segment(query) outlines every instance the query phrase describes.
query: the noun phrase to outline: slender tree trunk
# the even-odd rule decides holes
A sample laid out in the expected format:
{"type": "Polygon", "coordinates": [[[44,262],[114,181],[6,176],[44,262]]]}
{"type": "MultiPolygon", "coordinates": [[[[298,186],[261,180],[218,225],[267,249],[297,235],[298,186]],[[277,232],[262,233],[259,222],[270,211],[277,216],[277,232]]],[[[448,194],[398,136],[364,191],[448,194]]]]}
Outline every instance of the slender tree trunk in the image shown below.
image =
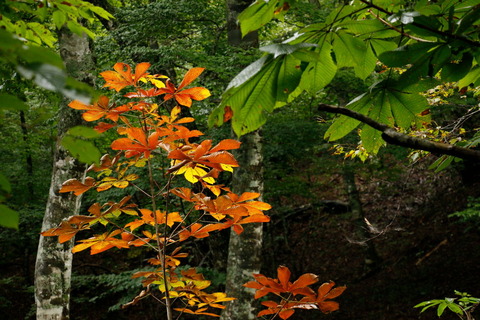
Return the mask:
{"type": "MultiPolygon", "coordinates": [[[[247,282],[253,280],[252,273],[259,273],[261,267],[262,233],[262,224],[257,224],[248,224],[244,226],[244,232],[239,235],[231,230],[228,254],[226,291],[227,295],[237,299],[232,301],[222,313],[221,319],[225,320],[230,319],[255,319],[253,304],[254,290],[241,286],[247,282]]],[[[239,194],[246,191],[263,193],[263,162],[261,137],[259,131],[254,132],[246,135],[241,138],[242,145],[241,150],[236,156],[240,166],[235,172],[233,180],[233,191],[239,194]]]]}
{"type": "Polygon", "coordinates": [[[355,236],[356,240],[364,244],[365,248],[365,263],[364,268],[365,276],[376,270],[381,260],[373,243],[371,240],[372,235],[369,231],[369,228],[366,222],[363,208],[355,180],[355,174],[352,168],[347,165],[343,166],[343,175],[345,186],[349,201],[350,210],[354,220],[355,228],[355,236]]]}
{"type": "MultiPolygon", "coordinates": [[[[35,270],[35,299],[37,307],[37,319],[48,320],[69,319],[70,282],[71,278],[72,258],[71,250],[73,241],[60,244],[56,237],[40,237],[35,270]]],[[[67,106],[67,101],[64,101],[60,107],[58,118],[58,132],[50,190],[43,223],[42,230],[46,230],[55,227],[65,218],[75,214],[79,208],[81,199],[69,194],[59,194],[59,189],[64,181],[71,178],[81,178],[86,168],[77,161],[60,145],[61,139],[69,128],[81,124],[81,115],[67,106]]],[[[71,33],[65,29],[61,29],[59,36],[60,53],[65,63],[69,75],[81,81],[92,83],[92,78],[90,73],[93,69],[93,61],[88,38],[85,35],[81,37],[71,33]]]]}
{"type": "MultiPolygon", "coordinates": [[[[228,252],[226,294],[235,298],[221,314],[221,320],[238,319],[246,320],[255,318],[253,303],[254,291],[241,285],[252,280],[252,273],[259,273],[261,265],[262,233],[262,224],[246,224],[243,233],[239,235],[231,231],[228,252]]],[[[263,167],[262,144],[260,130],[241,137],[242,146],[236,156],[240,166],[234,173],[233,182],[233,191],[239,194],[247,191],[263,193],[263,167]]],[[[227,19],[228,39],[230,45],[246,49],[258,46],[258,36],[256,32],[248,35],[242,39],[239,27],[236,21],[239,14],[251,4],[251,0],[227,0],[227,19]]]]}

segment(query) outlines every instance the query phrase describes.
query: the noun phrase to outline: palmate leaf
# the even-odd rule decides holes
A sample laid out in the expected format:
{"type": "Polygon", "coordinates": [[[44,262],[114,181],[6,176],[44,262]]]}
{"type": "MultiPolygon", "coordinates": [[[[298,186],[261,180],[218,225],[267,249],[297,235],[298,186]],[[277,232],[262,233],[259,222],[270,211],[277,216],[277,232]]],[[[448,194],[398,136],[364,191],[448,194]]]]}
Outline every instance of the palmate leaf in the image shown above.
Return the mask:
{"type": "Polygon", "coordinates": [[[287,1],[285,0],[257,0],[240,14],[238,18],[240,25],[242,36],[244,36],[249,33],[258,29],[269,22],[274,18],[281,18],[284,12],[288,10],[296,1],[292,0],[287,1]]]}
{"type": "Polygon", "coordinates": [[[299,87],[313,95],[331,82],[335,75],[337,70],[337,66],[334,62],[331,54],[332,50],[332,46],[327,42],[326,42],[321,39],[319,46],[312,52],[318,53],[318,60],[310,62],[305,69],[302,75],[299,87]]]}
{"type": "Polygon", "coordinates": [[[239,136],[255,130],[265,123],[266,119],[266,113],[271,112],[276,108],[286,103],[289,94],[295,90],[300,82],[302,73],[300,60],[294,57],[293,53],[297,50],[305,48],[305,46],[292,45],[286,44],[281,44],[274,46],[269,46],[263,49],[268,52],[273,52],[271,55],[265,56],[253,63],[232,80],[222,98],[222,102],[212,113],[209,120],[210,125],[221,125],[224,120],[225,107],[230,107],[233,114],[231,119],[234,132],[239,136]],[[272,55],[277,57],[273,59],[272,55]],[[285,54],[290,52],[293,54],[285,54]]]}
{"type": "MultiPolygon", "coordinates": [[[[421,121],[428,120],[420,115],[422,111],[428,108],[428,103],[425,97],[418,94],[418,88],[408,87],[403,86],[396,81],[390,80],[386,80],[376,84],[371,88],[369,93],[358,97],[351,102],[347,107],[359,113],[363,114],[376,121],[391,126],[396,125],[402,128],[408,128],[414,121],[421,126],[421,121]]],[[[325,138],[330,141],[334,141],[343,137],[357,127],[360,123],[359,121],[345,116],[339,116],[325,134],[325,138]]],[[[381,138],[381,132],[374,129],[368,126],[364,126],[361,135],[364,146],[369,152],[376,153],[384,142],[381,138]]]]}
{"type": "Polygon", "coordinates": [[[333,48],[336,58],[338,67],[353,67],[355,72],[356,76],[363,80],[374,70],[376,63],[376,58],[370,46],[366,46],[365,42],[345,32],[339,32],[334,35],[333,48]]]}

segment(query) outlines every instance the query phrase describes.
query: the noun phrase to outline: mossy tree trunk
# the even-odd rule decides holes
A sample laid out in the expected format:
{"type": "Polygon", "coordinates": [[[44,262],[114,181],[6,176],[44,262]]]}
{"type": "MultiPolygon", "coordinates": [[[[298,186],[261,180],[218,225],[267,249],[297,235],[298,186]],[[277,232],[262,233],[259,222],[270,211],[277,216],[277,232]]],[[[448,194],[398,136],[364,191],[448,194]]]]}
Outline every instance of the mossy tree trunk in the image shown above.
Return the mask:
{"type": "MultiPolygon", "coordinates": [[[[40,237],[35,270],[35,298],[37,309],[37,319],[48,320],[69,319],[70,282],[71,278],[72,258],[71,250],[73,241],[60,244],[56,237],[40,237]]],[[[68,101],[64,101],[60,107],[58,115],[58,137],[56,145],[50,190],[43,222],[42,231],[55,227],[65,218],[75,214],[79,210],[80,199],[70,194],[60,194],[59,189],[64,181],[71,178],[81,179],[85,170],[85,166],[81,164],[75,159],[61,146],[60,141],[69,128],[81,124],[82,120],[80,114],[67,106],[68,101]]],[[[59,36],[59,43],[60,53],[65,63],[68,74],[76,79],[92,84],[91,74],[94,65],[90,47],[89,40],[85,35],[81,37],[71,33],[65,29],[61,29],[59,36]]]]}
{"type": "MultiPolygon", "coordinates": [[[[243,233],[239,235],[231,230],[228,252],[226,293],[236,299],[227,305],[221,315],[221,320],[236,319],[246,320],[255,318],[253,303],[254,294],[253,289],[246,288],[241,285],[252,280],[252,273],[259,273],[261,265],[262,233],[262,224],[245,224],[243,233]]],[[[236,154],[240,167],[235,170],[232,184],[234,193],[240,194],[247,191],[263,194],[263,168],[262,141],[260,131],[256,131],[241,137],[242,146],[236,154]]],[[[258,35],[255,31],[242,38],[237,19],[239,14],[253,2],[249,0],[227,0],[227,18],[228,40],[230,45],[244,49],[258,47],[258,35]]]]}

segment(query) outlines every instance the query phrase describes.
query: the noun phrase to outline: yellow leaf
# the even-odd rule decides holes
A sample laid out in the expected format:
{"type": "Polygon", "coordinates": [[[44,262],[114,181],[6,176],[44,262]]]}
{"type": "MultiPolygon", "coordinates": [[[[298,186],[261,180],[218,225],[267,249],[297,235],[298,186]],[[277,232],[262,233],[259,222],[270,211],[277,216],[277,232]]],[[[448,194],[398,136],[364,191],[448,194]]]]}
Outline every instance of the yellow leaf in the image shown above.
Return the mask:
{"type": "Polygon", "coordinates": [[[113,185],[114,186],[118,188],[124,189],[124,188],[128,187],[129,183],[128,181],[122,180],[120,181],[114,182],[113,185]]]}
{"type": "Polygon", "coordinates": [[[154,79],[150,79],[150,82],[158,88],[164,88],[165,86],[165,85],[162,81],[154,79]]]}

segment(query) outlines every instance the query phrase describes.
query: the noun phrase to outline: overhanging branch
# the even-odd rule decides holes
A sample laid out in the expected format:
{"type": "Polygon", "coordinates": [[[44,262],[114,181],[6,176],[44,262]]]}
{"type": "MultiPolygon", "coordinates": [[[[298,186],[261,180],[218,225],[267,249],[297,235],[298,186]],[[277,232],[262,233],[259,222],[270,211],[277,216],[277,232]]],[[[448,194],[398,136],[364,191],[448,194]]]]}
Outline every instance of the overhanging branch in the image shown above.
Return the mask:
{"type": "Polygon", "coordinates": [[[382,138],[388,143],[414,149],[421,150],[453,156],[464,159],[475,160],[480,160],[480,151],[478,151],[454,145],[431,141],[411,136],[398,132],[393,128],[378,122],[364,115],[347,108],[324,104],[320,104],[317,110],[338,114],[342,114],[366,124],[379,131],[382,132],[382,138]]]}

